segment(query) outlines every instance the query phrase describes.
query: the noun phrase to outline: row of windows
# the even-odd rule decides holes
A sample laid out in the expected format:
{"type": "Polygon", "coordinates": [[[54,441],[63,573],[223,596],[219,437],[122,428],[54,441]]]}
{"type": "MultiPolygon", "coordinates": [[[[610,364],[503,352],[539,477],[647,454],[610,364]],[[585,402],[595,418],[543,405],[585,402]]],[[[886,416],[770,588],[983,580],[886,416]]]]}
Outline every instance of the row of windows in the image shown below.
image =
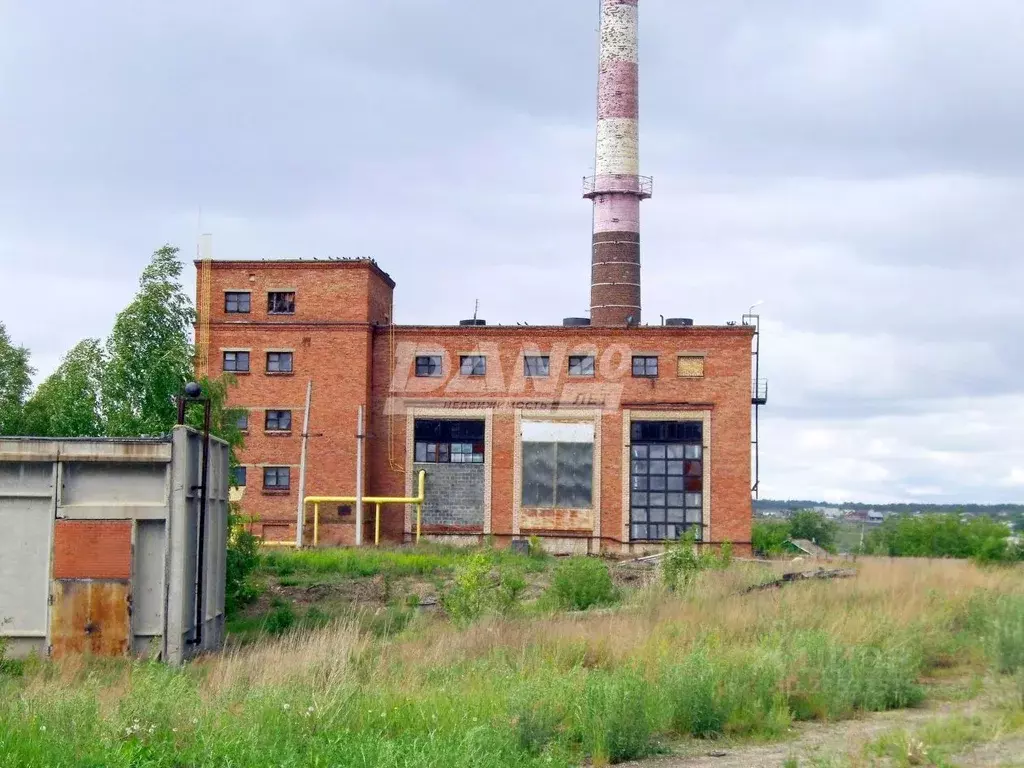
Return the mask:
{"type": "MultiPolygon", "coordinates": [[[[677,359],[677,376],[684,378],[699,378],[704,376],[704,357],[695,355],[680,355],[677,359]]],[[[639,355],[632,357],[632,376],[639,378],[657,378],[659,374],[659,357],[639,355]]],[[[568,363],[568,375],[575,377],[595,377],[595,359],[593,355],[569,356],[568,363]]],[[[524,375],[528,378],[545,378],[550,376],[550,356],[532,356],[526,355],[524,359],[524,375]]],[[[442,357],[438,355],[417,356],[415,369],[417,377],[442,377],[442,357]]],[[[465,376],[485,376],[487,368],[487,356],[477,355],[460,356],[460,375],[465,376]]]]}
{"type": "MultiPolygon", "coordinates": [[[[249,351],[224,351],[223,356],[222,367],[225,372],[248,373],[250,369],[251,356],[249,351]]],[[[293,352],[267,352],[266,357],[266,373],[293,373],[293,352]]]]}
{"type": "MultiPolygon", "coordinates": [[[[272,314],[295,314],[295,292],[267,292],[267,313],[272,314]]],[[[226,313],[233,314],[247,314],[251,312],[251,292],[225,292],[225,299],[224,308],[226,313]]]]}

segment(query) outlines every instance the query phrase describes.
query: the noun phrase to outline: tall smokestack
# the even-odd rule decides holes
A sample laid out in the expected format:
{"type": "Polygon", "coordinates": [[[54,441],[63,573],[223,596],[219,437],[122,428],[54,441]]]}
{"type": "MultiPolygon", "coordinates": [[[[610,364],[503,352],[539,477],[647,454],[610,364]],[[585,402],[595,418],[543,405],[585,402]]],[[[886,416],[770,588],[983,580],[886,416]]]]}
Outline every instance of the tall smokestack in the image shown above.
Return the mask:
{"type": "Polygon", "coordinates": [[[639,149],[638,0],[601,0],[599,98],[595,176],[585,179],[584,196],[594,201],[591,303],[591,322],[596,325],[617,325],[640,322],[641,303],[639,203],[652,195],[652,179],[639,175],[639,149]]]}

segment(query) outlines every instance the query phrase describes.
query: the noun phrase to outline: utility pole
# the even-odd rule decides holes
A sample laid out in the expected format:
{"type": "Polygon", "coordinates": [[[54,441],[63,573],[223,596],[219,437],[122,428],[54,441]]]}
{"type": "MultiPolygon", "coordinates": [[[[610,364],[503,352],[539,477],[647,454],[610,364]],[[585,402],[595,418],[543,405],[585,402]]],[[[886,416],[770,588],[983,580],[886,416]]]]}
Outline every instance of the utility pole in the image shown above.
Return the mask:
{"type": "Polygon", "coordinates": [[[307,388],[302,435],[300,468],[296,539],[296,548],[300,549],[303,544],[303,532],[305,516],[305,481],[307,450],[309,434],[309,425],[312,385],[312,379],[308,379],[307,388]]]}

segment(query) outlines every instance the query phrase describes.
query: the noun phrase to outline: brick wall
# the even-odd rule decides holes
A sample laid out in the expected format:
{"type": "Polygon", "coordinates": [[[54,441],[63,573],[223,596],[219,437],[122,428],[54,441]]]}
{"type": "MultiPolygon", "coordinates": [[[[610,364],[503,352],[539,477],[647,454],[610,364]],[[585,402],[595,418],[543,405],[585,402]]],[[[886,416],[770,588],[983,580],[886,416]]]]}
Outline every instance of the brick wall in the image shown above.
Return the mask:
{"type": "Polygon", "coordinates": [[[54,530],[54,550],[53,579],[131,579],[131,551],[132,521],[79,521],[57,520],[54,530]]]}
{"type": "Polygon", "coordinates": [[[484,465],[480,464],[415,463],[413,467],[415,472],[426,470],[425,501],[422,512],[422,523],[425,530],[433,530],[439,527],[453,529],[482,532],[484,525],[484,465]]]}
{"type": "MultiPolygon", "coordinates": [[[[244,513],[257,516],[256,534],[267,524],[269,536],[294,535],[303,408],[307,379],[313,379],[306,495],[347,496],[355,493],[356,413],[359,404],[367,404],[365,491],[376,496],[405,496],[411,487],[414,467],[407,453],[407,407],[451,409],[451,418],[463,418],[456,406],[491,408],[492,441],[487,447],[491,469],[491,532],[500,537],[512,536],[515,489],[516,401],[561,400],[575,408],[600,410],[600,507],[593,519],[610,546],[623,536],[623,409],[642,420],[646,411],[678,412],[683,419],[710,412],[710,497],[713,541],[750,542],[750,457],[751,329],[743,327],[442,327],[390,326],[393,282],[368,262],[214,262],[210,335],[210,374],[221,373],[221,349],[251,349],[251,369],[230,392],[231,404],[251,409],[250,428],[240,459],[248,468],[248,484],[241,498],[244,513]],[[295,316],[268,316],[265,292],[278,288],[296,290],[295,316]],[[271,376],[264,371],[266,349],[294,349],[294,373],[271,376]],[[292,489],[284,493],[264,490],[262,469],[267,466],[292,467],[292,489]],[[224,290],[251,289],[253,311],[249,316],[223,313],[224,290]],[[441,354],[445,361],[439,380],[414,377],[415,354],[441,354]],[[269,434],[263,428],[267,408],[292,410],[293,429],[287,434],[269,434]],[[568,356],[591,353],[598,361],[594,379],[569,379],[568,356]],[[487,376],[470,379],[458,375],[459,355],[473,353],[488,356],[487,376]],[[523,374],[523,354],[549,355],[552,372],[548,379],[527,379],[523,374]],[[630,367],[632,353],[659,357],[659,377],[652,379],[632,378],[630,367]],[[704,378],[678,378],[677,356],[696,353],[706,356],[704,378]]],[[[353,522],[326,515],[320,531],[322,542],[350,543],[354,536],[353,522]]],[[[557,536],[562,518],[566,534],[580,535],[583,516],[552,513],[552,520],[530,519],[539,529],[557,536]]],[[[383,508],[382,534],[401,541],[405,526],[405,508],[398,504],[383,508]]],[[[372,506],[367,507],[365,535],[372,537],[372,506]]],[[[460,521],[470,513],[460,506],[447,519],[460,521]]],[[[436,525],[449,525],[438,506],[436,525]]],[[[428,495],[443,479],[428,480],[428,495]]],[[[425,524],[435,514],[425,509],[425,524]]]]}

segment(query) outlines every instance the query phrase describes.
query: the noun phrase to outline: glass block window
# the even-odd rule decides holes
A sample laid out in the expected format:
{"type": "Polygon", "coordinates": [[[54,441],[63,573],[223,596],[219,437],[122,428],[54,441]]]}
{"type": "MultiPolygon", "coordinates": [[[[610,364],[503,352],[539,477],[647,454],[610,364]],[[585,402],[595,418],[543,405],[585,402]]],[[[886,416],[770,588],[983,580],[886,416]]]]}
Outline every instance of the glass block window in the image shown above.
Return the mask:
{"type": "Polygon", "coordinates": [[[569,376],[593,377],[595,374],[595,358],[592,356],[569,356],[569,376]]]}
{"type": "Polygon", "coordinates": [[[677,375],[681,378],[700,378],[704,376],[705,364],[705,359],[703,356],[687,355],[680,355],[677,360],[677,375]]]}
{"type": "Polygon", "coordinates": [[[521,502],[523,507],[570,509],[591,509],[593,504],[594,446],[594,429],[591,423],[523,422],[522,455],[521,502]]]}
{"type": "Polygon", "coordinates": [[[529,378],[541,378],[550,376],[550,358],[547,356],[524,356],[524,375],[529,378]]]}

